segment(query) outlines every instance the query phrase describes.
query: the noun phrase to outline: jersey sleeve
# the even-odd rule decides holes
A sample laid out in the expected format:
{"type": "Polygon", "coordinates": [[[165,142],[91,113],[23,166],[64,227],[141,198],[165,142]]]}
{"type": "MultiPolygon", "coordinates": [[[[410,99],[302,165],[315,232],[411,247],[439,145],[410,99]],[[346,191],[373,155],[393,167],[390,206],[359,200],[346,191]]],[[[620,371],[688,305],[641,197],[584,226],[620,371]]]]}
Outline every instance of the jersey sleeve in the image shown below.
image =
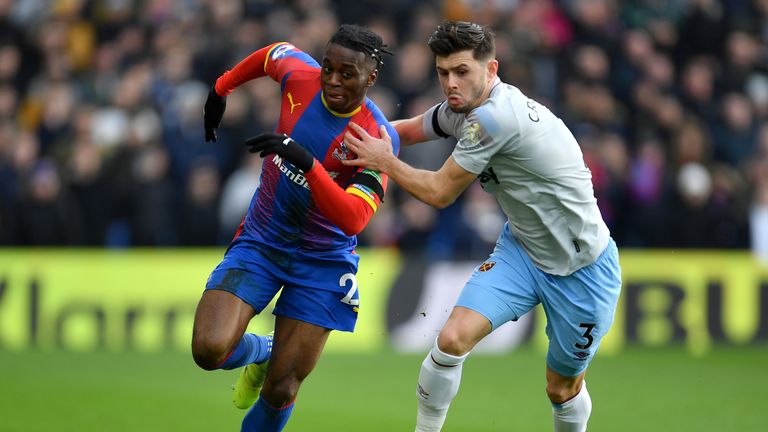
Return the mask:
{"type": "Polygon", "coordinates": [[[316,61],[310,56],[287,42],[277,42],[256,51],[244,59],[231,69],[220,76],[215,83],[216,93],[222,96],[226,96],[239,86],[248,81],[268,75],[277,82],[282,82],[284,77],[294,70],[304,68],[315,68],[319,67],[316,61]]]}
{"type": "Polygon", "coordinates": [[[358,196],[364,200],[372,209],[375,212],[383,201],[386,189],[387,179],[386,175],[369,169],[362,168],[356,172],[354,176],[351,178],[350,183],[346,190],[347,193],[358,196]]]}
{"type": "Polygon", "coordinates": [[[264,71],[274,80],[281,83],[287,75],[296,70],[309,69],[315,69],[319,68],[319,64],[309,55],[287,42],[282,42],[274,45],[267,55],[264,64],[264,71]]]}
{"type": "MultiPolygon", "coordinates": [[[[346,190],[350,194],[357,195],[369,204],[375,212],[383,201],[386,191],[388,178],[386,174],[365,168],[360,168],[352,177],[346,190]]],[[[392,149],[395,156],[399,156],[400,144],[400,137],[390,123],[386,122],[384,124],[392,141],[392,149]]],[[[376,122],[370,122],[365,128],[367,133],[373,137],[380,138],[381,134],[379,129],[380,125],[376,122]]]]}
{"type": "MultiPolygon", "coordinates": [[[[510,142],[510,135],[502,131],[502,127],[506,131],[510,124],[501,125],[497,122],[491,111],[481,106],[470,113],[461,127],[461,131],[457,138],[457,143],[453,151],[452,155],[457,164],[469,172],[476,174],[480,174],[488,164],[491,157],[500,152],[510,142]]],[[[515,116],[510,116],[509,121],[513,121],[515,116]]]]}
{"type": "MultiPolygon", "coordinates": [[[[316,161],[311,170],[305,174],[310,186],[314,202],[322,214],[343,231],[346,235],[356,235],[364,229],[383,201],[387,186],[387,175],[365,168],[358,168],[348,181],[346,188],[336,183],[328,174],[323,165],[316,161]]],[[[400,143],[399,136],[390,123],[384,123],[392,139],[393,151],[395,155],[399,155],[400,143]]],[[[377,122],[371,122],[365,128],[368,133],[376,137],[380,137],[377,122]]]]}
{"type": "Polygon", "coordinates": [[[424,114],[422,128],[424,133],[428,140],[433,140],[441,138],[446,138],[450,136],[458,137],[459,130],[457,132],[464,114],[458,114],[451,112],[445,100],[429,109],[424,114]]]}
{"type": "MultiPolygon", "coordinates": [[[[347,235],[355,235],[363,230],[377,209],[381,199],[369,198],[364,198],[365,194],[360,189],[350,186],[346,191],[333,181],[321,163],[316,160],[311,170],[305,173],[312,192],[313,201],[323,215],[338,227],[347,235]],[[371,205],[374,200],[376,205],[371,205]]],[[[353,178],[360,176],[360,170],[353,178]]],[[[368,183],[366,180],[357,180],[368,183]]]]}

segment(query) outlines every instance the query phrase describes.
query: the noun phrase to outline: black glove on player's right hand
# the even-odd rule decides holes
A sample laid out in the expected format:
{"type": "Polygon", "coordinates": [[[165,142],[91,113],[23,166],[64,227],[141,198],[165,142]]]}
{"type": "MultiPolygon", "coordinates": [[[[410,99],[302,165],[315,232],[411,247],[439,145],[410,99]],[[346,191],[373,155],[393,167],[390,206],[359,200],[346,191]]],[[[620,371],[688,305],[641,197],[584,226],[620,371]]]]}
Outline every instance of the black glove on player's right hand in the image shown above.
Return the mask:
{"type": "Polygon", "coordinates": [[[226,97],[219,96],[216,92],[215,85],[211,88],[204,106],[204,117],[205,139],[206,143],[211,141],[215,142],[217,138],[216,134],[216,130],[219,126],[226,107],[226,97]]]}

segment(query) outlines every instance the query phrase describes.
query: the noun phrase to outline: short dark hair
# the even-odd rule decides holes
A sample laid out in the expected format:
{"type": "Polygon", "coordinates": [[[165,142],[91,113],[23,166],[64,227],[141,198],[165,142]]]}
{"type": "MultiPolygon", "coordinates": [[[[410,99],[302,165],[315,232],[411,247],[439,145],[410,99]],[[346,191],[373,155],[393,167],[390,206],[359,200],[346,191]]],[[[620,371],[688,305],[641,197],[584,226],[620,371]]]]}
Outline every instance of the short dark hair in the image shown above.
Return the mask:
{"type": "Polygon", "coordinates": [[[472,50],[473,58],[477,60],[486,60],[495,57],[495,50],[494,33],[490,28],[475,23],[463,21],[443,21],[437,28],[429,39],[427,43],[432,52],[436,56],[447,56],[460,51],[468,50],[472,50]]]}
{"type": "Polygon", "coordinates": [[[369,61],[373,62],[375,68],[381,68],[384,64],[382,56],[384,54],[392,55],[380,36],[371,30],[352,24],[343,24],[331,38],[329,43],[337,44],[346,48],[356,51],[364,53],[369,61]]]}

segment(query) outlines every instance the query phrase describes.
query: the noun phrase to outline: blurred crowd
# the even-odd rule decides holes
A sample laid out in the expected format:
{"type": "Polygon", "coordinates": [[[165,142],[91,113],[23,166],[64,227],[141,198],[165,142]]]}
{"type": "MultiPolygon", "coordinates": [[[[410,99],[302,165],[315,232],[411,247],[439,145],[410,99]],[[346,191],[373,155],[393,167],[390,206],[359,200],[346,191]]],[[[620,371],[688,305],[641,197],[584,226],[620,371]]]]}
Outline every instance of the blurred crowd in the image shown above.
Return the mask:
{"type": "MultiPolygon", "coordinates": [[[[390,119],[419,114],[442,98],[426,39],[442,18],[475,20],[495,29],[501,78],[552,109],[570,127],[581,144],[603,214],[620,248],[750,248],[768,260],[768,0],[454,0],[432,1],[388,0],[23,0],[0,0],[0,246],[204,246],[228,244],[258,184],[261,159],[244,151],[243,139],[274,128],[279,111],[279,86],[267,77],[247,84],[230,95],[217,143],[204,143],[202,104],[215,78],[251,52],[274,41],[287,40],[320,60],[326,42],[342,22],[369,26],[383,37],[395,55],[386,58],[378,83],[368,93],[390,119]]],[[[390,188],[385,204],[359,239],[364,246],[391,246],[437,259],[479,258],[488,254],[505,219],[493,199],[475,184],[452,206],[438,211],[415,200],[395,186],[390,188]]],[[[445,139],[403,149],[401,157],[415,166],[437,170],[451,151],[454,143],[445,139]]]]}

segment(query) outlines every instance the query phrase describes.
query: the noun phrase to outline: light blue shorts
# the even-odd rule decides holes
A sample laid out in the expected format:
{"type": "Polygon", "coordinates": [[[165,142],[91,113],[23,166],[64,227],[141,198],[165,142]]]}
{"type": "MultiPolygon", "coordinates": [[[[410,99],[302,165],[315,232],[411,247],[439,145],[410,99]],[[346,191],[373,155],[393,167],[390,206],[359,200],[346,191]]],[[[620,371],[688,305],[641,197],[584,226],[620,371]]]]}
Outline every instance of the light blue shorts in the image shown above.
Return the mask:
{"type": "Polygon", "coordinates": [[[556,372],[565,376],[577,376],[585,370],[598,349],[601,340],[611,326],[621,287],[621,272],[616,244],[612,239],[595,262],[567,276],[551,275],[538,269],[505,225],[504,229],[489,259],[475,270],[464,288],[456,304],[478,312],[487,318],[494,329],[509,321],[514,321],[541,303],[547,318],[546,333],[549,339],[547,365],[556,372]]]}

